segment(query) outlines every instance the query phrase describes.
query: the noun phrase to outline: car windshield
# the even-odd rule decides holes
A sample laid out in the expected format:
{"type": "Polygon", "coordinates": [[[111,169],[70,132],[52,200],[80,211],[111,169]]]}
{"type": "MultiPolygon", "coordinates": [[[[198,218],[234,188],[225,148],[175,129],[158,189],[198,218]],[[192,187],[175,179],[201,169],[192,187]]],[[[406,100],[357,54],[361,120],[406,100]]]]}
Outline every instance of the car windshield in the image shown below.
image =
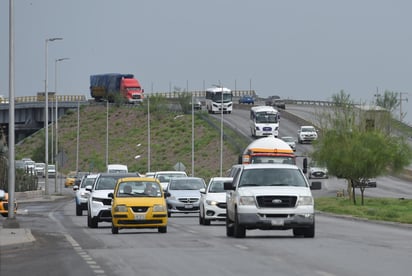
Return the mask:
{"type": "Polygon", "coordinates": [[[95,190],[113,190],[117,181],[117,179],[113,177],[100,177],[97,181],[95,190]]]}
{"type": "Polygon", "coordinates": [[[161,182],[169,182],[171,178],[177,178],[186,177],[186,175],[184,174],[171,173],[169,174],[161,174],[157,175],[157,179],[161,182]]]}
{"type": "Polygon", "coordinates": [[[214,181],[210,184],[209,191],[207,192],[212,193],[216,193],[225,192],[224,188],[224,184],[223,181],[214,181]]]}
{"type": "Polygon", "coordinates": [[[90,185],[91,186],[92,186],[95,180],[95,178],[85,178],[82,182],[81,184],[81,188],[85,188],[85,187],[90,185]]]}
{"type": "Polygon", "coordinates": [[[200,179],[184,179],[182,178],[178,179],[172,179],[169,185],[169,190],[198,190],[202,188],[204,188],[204,182],[200,179]]]}
{"type": "Polygon", "coordinates": [[[152,181],[124,181],[126,182],[121,182],[118,187],[116,196],[121,197],[160,197],[162,196],[161,189],[160,185],[156,182],[152,181]]]}
{"type": "Polygon", "coordinates": [[[307,127],[309,128],[302,128],[302,132],[315,132],[315,129],[311,127],[307,127]]]}
{"type": "Polygon", "coordinates": [[[291,137],[282,137],[282,141],[283,140],[286,142],[294,142],[294,139],[291,137]]]}
{"type": "Polygon", "coordinates": [[[274,168],[263,168],[261,169],[248,169],[243,171],[240,177],[239,187],[252,186],[293,186],[306,187],[307,185],[303,175],[300,171],[296,169],[274,168]]]}

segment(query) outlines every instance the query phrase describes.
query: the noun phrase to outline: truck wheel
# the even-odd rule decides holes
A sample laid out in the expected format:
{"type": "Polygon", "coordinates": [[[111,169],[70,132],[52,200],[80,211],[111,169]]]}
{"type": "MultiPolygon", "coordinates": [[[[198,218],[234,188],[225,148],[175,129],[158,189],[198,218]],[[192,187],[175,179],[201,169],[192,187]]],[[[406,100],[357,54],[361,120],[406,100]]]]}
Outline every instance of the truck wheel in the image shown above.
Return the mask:
{"type": "Polygon", "coordinates": [[[235,215],[234,230],[234,236],[237,238],[244,238],[246,235],[246,228],[243,226],[239,224],[238,219],[238,215],[236,211],[235,215]]]}
{"type": "Polygon", "coordinates": [[[230,221],[228,214],[228,212],[226,212],[226,233],[227,237],[232,237],[234,234],[234,229],[232,221],[230,221]]]}
{"type": "Polygon", "coordinates": [[[315,234],[315,227],[313,224],[311,227],[307,228],[294,228],[293,231],[294,236],[304,236],[306,238],[314,238],[315,234]]]}

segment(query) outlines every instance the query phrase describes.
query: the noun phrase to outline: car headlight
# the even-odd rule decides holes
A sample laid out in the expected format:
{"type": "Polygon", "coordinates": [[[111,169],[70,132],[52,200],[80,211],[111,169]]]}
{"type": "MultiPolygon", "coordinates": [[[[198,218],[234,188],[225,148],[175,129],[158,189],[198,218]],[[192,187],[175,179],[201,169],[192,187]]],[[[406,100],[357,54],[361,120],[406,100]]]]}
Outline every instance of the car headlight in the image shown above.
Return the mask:
{"type": "Polygon", "coordinates": [[[239,200],[239,204],[242,205],[255,205],[255,201],[253,196],[241,196],[239,200]]]}
{"type": "Polygon", "coordinates": [[[114,211],[117,212],[127,212],[127,206],[125,205],[117,205],[116,207],[115,205],[114,211]]]}
{"type": "Polygon", "coordinates": [[[301,196],[300,198],[299,196],[298,204],[296,204],[301,206],[304,205],[312,205],[314,204],[313,197],[311,196],[301,196]]]}
{"type": "Polygon", "coordinates": [[[219,203],[217,201],[213,200],[206,200],[206,204],[209,205],[215,206],[219,203]]]}
{"type": "Polygon", "coordinates": [[[153,212],[164,212],[166,211],[166,207],[165,205],[157,204],[153,206],[153,212]]]}

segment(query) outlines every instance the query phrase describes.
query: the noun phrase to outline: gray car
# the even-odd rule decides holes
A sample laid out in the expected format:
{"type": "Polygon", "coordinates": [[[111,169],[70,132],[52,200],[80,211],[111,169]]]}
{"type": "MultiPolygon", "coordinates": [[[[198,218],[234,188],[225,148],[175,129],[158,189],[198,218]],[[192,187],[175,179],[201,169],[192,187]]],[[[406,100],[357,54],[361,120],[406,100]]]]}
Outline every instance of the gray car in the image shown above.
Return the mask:
{"type": "Polygon", "coordinates": [[[195,177],[185,177],[183,178],[171,178],[166,190],[169,193],[166,199],[168,211],[168,217],[170,217],[172,213],[199,213],[200,189],[206,189],[205,182],[203,178],[195,177]]]}

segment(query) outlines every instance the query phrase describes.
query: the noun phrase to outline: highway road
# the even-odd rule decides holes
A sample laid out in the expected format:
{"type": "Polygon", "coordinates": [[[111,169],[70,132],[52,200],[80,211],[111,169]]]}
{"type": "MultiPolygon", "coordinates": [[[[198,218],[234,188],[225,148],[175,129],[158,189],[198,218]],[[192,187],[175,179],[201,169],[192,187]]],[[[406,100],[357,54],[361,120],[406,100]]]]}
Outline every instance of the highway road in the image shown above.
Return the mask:
{"type": "MultiPolygon", "coordinates": [[[[365,192],[365,196],[378,197],[403,198],[412,199],[412,182],[389,176],[377,177],[377,188],[367,188],[365,192]]],[[[249,123],[249,110],[247,106],[243,106],[243,109],[234,109],[231,114],[224,114],[223,118],[225,124],[229,124],[235,127],[239,132],[248,137],[252,141],[249,123]]],[[[338,191],[347,190],[347,184],[346,180],[331,177],[328,179],[322,179],[322,191],[314,191],[314,196],[325,196],[336,195],[338,191]]],[[[289,120],[282,115],[282,109],[279,131],[279,137],[284,136],[291,136],[297,138],[297,131],[300,126],[295,121],[289,120]]],[[[294,106],[290,108],[288,107],[287,111],[297,116],[302,117],[310,121],[314,121],[314,109],[309,107],[299,106],[294,106]]],[[[313,149],[311,144],[297,144],[296,156],[308,156],[313,149]]],[[[303,157],[297,157],[297,164],[302,167],[302,163],[303,157]]],[[[214,117],[220,120],[221,118],[220,114],[215,114],[214,117]]],[[[361,193],[358,189],[357,192],[361,193]]]]}
{"type": "Polygon", "coordinates": [[[250,230],[245,239],[227,238],[224,223],[213,222],[210,226],[199,225],[197,215],[176,215],[169,218],[168,233],[162,234],[153,229],[139,230],[121,230],[118,235],[111,235],[110,223],[100,223],[97,229],[87,228],[86,215],[75,216],[75,204],[70,189],[64,188],[69,198],[53,202],[24,203],[19,206],[26,211],[18,217],[21,227],[31,228],[36,241],[33,245],[2,249],[0,256],[0,274],[9,276],[34,275],[152,275],[156,276],[169,275],[189,276],[198,275],[303,275],[311,276],[396,275],[410,275],[412,254],[412,228],[388,224],[382,224],[317,214],[316,237],[312,239],[298,238],[293,237],[292,231],[272,231],[250,230]]]}

